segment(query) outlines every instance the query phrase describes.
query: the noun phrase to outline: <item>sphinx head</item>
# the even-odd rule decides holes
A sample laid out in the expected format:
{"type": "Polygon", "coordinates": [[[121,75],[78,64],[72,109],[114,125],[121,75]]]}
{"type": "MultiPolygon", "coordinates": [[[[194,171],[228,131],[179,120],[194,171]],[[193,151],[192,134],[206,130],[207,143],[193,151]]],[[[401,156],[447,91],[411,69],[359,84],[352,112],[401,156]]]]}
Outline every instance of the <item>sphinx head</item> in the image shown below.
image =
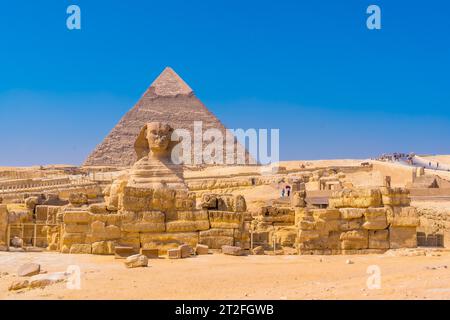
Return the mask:
{"type": "Polygon", "coordinates": [[[159,122],[153,122],[147,124],[146,137],[151,151],[157,153],[167,151],[169,147],[171,140],[171,136],[174,129],[167,124],[159,122]]]}
{"type": "Polygon", "coordinates": [[[173,146],[173,141],[171,140],[172,134],[174,130],[169,124],[160,122],[150,122],[145,125],[142,129],[135,143],[135,149],[138,159],[138,160],[145,156],[149,155],[150,150],[153,155],[164,155],[169,154],[173,146]]]}

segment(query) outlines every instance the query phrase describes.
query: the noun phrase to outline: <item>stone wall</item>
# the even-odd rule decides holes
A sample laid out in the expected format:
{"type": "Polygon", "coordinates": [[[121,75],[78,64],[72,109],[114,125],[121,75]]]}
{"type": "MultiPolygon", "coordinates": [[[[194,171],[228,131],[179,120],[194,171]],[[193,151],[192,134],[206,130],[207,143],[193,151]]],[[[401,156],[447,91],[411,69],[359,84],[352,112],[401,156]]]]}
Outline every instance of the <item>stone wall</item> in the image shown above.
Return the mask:
{"type": "Polygon", "coordinates": [[[117,201],[118,211],[107,209],[116,207],[110,203],[100,203],[87,206],[87,201],[81,196],[71,198],[71,204],[65,207],[62,212],[63,218],[63,229],[61,243],[61,253],[79,253],[112,254],[115,246],[132,246],[137,252],[140,248],[147,249],[158,249],[160,254],[164,254],[170,249],[176,248],[182,244],[188,244],[194,246],[199,243],[208,245],[212,249],[220,249],[223,244],[248,246],[248,237],[244,231],[244,219],[246,207],[244,197],[227,195],[209,195],[202,200],[202,208],[196,209],[195,204],[195,195],[184,191],[143,189],[125,186],[118,199],[110,197],[110,201],[117,201]]]}
{"type": "Polygon", "coordinates": [[[370,253],[383,252],[389,249],[406,248],[412,248],[417,246],[416,231],[419,221],[415,208],[409,206],[410,202],[407,190],[399,188],[391,188],[384,187],[377,189],[347,189],[333,193],[330,199],[330,209],[318,209],[298,208],[296,212],[296,220],[299,231],[297,241],[299,253],[322,253],[333,254],[370,253]]]}

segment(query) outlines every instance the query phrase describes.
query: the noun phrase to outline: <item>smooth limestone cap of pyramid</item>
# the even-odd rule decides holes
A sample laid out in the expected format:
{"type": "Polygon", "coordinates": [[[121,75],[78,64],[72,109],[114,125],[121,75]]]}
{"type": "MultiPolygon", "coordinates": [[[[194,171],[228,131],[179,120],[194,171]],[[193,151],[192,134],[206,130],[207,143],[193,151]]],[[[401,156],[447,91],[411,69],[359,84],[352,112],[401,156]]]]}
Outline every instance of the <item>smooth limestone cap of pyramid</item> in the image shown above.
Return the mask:
{"type": "Polygon", "coordinates": [[[156,95],[161,96],[167,96],[188,95],[192,93],[193,91],[175,71],[171,67],[166,67],[163,71],[155,80],[150,87],[156,95]]]}

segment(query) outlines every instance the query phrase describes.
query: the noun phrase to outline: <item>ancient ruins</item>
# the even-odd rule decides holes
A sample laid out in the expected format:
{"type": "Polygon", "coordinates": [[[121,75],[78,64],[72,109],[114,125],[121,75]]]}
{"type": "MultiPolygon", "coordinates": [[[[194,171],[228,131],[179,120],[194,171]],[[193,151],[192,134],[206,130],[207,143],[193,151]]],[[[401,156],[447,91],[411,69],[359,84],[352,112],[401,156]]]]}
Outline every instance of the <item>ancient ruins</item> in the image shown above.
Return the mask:
{"type": "Polygon", "coordinates": [[[180,142],[170,140],[175,128],[191,129],[193,120],[202,120],[206,126],[226,130],[220,122],[196,97],[188,85],[171,68],[166,68],[145,93],[133,109],[129,111],[81,167],[55,166],[24,168],[4,168],[0,172],[0,249],[8,251],[49,251],[71,254],[114,255],[118,258],[128,258],[127,266],[145,265],[145,259],[158,257],[183,258],[196,254],[219,253],[234,255],[257,254],[318,254],[323,255],[383,253],[388,250],[421,246],[447,247],[449,237],[445,214],[426,204],[432,198],[449,196],[450,176],[447,172],[412,165],[413,157],[409,156],[407,165],[399,164],[401,157],[374,160],[310,161],[281,162],[277,171],[271,166],[252,165],[204,166],[192,167],[174,164],[171,159],[171,150],[180,142]]]}

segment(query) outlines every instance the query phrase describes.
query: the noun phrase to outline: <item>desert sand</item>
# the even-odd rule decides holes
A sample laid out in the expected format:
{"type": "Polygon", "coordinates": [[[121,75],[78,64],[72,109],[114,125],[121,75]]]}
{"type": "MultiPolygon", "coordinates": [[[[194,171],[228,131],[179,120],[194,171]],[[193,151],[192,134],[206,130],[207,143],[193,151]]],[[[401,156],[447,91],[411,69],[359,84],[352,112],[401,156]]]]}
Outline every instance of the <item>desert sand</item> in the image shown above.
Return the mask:
{"type": "MultiPolygon", "coordinates": [[[[16,253],[0,252],[0,299],[207,299],[450,299],[450,255],[448,251],[428,251],[428,256],[399,256],[399,251],[393,256],[389,253],[377,255],[325,256],[274,255],[238,257],[213,254],[177,260],[151,259],[147,268],[127,269],[122,260],[109,256],[79,255],[65,255],[57,253],[16,253]],[[16,274],[17,267],[26,262],[40,262],[43,270],[50,272],[65,271],[69,265],[79,265],[81,272],[81,290],[68,290],[64,282],[42,288],[13,292],[6,290],[11,282],[18,278],[16,274]],[[366,269],[371,265],[379,265],[381,272],[381,289],[368,289],[366,283],[369,276],[366,269]],[[347,264],[350,259],[353,263],[347,264]]],[[[424,252],[419,248],[410,252],[424,252]]]]}

